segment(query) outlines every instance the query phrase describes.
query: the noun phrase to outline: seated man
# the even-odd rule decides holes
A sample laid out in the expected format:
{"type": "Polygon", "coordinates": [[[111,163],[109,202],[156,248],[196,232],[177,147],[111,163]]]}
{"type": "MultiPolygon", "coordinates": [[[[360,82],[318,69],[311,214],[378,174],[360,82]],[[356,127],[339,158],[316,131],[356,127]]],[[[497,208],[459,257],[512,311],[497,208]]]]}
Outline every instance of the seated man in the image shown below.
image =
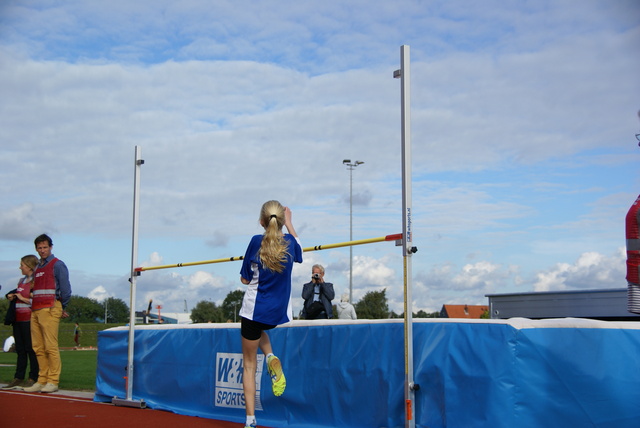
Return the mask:
{"type": "Polygon", "coordinates": [[[303,285],[302,296],[304,300],[303,318],[308,320],[317,319],[328,319],[333,318],[333,311],[331,302],[335,296],[334,288],[332,283],[328,283],[323,280],[325,271],[322,265],[316,264],[312,267],[312,281],[303,285]]]}

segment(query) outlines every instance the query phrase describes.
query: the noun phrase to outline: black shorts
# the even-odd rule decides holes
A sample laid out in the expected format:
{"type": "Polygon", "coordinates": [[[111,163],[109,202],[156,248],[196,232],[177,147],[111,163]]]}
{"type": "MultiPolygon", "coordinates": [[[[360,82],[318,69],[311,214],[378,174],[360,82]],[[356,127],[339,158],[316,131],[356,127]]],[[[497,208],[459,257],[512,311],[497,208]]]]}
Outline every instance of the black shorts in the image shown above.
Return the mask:
{"type": "Polygon", "coordinates": [[[248,340],[259,340],[261,336],[262,331],[268,330],[272,329],[276,327],[275,325],[270,325],[251,320],[241,317],[241,333],[242,337],[248,340]]]}

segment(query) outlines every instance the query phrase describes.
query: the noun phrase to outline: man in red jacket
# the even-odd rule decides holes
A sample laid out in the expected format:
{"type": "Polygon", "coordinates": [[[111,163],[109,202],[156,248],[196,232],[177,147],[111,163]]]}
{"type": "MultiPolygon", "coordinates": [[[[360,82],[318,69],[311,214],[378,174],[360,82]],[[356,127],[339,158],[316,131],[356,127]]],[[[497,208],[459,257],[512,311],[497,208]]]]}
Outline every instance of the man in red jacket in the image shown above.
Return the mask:
{"type": "Polygon", "coordinates": [[[39,374],[37,382],[30,387],[24,388],[24,392],[38,392],[49,393],[58,391],[58,387],[61,370],[61,362],[58,344],[58,332],[60,320],[69,316],[65,310],[70,300],[72,293],[67,266],[52,254],[53,243],[50,237],[44,234],[37,237],[34,242],[36,249],[41,259],[34,272],[34,279],[32,303],[31,327],[32,345],[37,357],[39,366],[39,374]]]}

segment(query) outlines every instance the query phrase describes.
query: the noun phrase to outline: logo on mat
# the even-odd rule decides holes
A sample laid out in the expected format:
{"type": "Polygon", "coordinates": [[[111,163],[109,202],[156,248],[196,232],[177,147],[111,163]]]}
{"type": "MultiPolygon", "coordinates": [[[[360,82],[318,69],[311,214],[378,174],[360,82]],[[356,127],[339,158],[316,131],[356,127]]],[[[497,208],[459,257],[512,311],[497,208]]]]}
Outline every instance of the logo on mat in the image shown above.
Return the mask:
{"type": "MultiPolygon", "coordinates": [[[[244,409],[245,405],[245,398],[243,390],[243,359],[241,353],[216,353],[215,386],[214,405],[218,407],[235,408],[244,409]]],[[[264,355],[260,354],[257,356],[256,385],[256,401],[255,406],[256,410],[263,410],[260,397],[261,397],[260,383],[263,367],[264,355]]]]}

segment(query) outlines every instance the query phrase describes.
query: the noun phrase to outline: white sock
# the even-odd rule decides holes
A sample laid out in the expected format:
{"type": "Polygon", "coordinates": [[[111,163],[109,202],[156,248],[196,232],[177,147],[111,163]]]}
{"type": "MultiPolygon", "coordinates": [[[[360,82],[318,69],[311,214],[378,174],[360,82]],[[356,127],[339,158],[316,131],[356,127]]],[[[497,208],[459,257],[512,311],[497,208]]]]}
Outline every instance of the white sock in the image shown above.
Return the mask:
{"type": "Polygon", "coordinates": [[[250,415],[252,416],[247,415],[246,418],[246,425],[249,426],[253,423],[257,423],[256,420],[255,415],[250,415]]]}
{"type": "Polygon", "coordinates": [[[266,355],[267,360],[270,356],[276,356],[272,353],[270,353],[266,355]]]}

